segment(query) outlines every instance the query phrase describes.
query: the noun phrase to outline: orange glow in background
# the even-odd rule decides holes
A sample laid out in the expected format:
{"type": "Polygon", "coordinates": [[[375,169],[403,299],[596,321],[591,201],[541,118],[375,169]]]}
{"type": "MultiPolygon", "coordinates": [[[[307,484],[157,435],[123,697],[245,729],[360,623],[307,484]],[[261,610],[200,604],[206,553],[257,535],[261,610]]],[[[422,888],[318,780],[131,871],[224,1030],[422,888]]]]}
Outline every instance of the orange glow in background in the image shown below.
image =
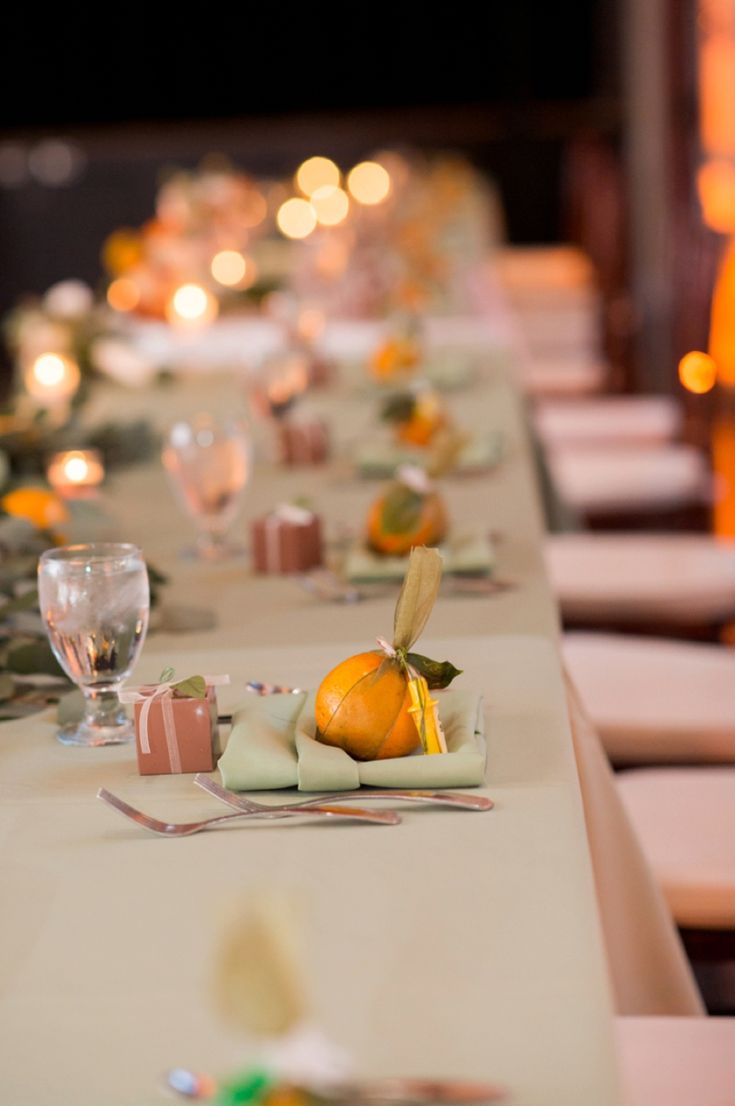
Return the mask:
{"type": "Polygon", "coordinates": [[[688,391],[694,394],[704,394],[712,390],[717,380],[717,366],[713,358],[704,352],[692,351],[684,356],[679,362],[678,371],[680,383],[688,391]]]}
{"type": "MultiPolygon", "coordinates": [[[[720,234],[735,234],[735,162],[712,159],[703,164],[697,173],[697,187],[704,223],[720,234]]],[[[735,103],[732,111],[735,116],[735,103]]]]}
{"type": "Polygon", "coordinates": [[[714,532],[720,537],[735,538],[735,418],[731,415],[717,418],[713,424],[711,439],[713,468],[715,476],[715,496],[713,512],[713,520],[714,532]]]}
{"type": "Polygon", "coordinates": [[[728,387],[735,387],[735,238],[727,247],[718,273],[713,296],[710,323],[709,352],[717,364],[719,382],[728,387]]]}

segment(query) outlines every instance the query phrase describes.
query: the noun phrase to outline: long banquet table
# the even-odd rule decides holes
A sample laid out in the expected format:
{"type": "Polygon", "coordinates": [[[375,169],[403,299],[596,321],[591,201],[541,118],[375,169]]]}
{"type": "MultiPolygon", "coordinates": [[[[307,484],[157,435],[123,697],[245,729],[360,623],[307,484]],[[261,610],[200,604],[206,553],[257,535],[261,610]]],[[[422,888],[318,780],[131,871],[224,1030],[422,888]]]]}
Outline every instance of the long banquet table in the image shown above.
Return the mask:
{"type": "MultiPolygon", "coordinates": [[[[0,946],[0,1087],[3,1101],[18,1106],[52,1102],[74,1106],[140,1106],[162,1100],[160,1074],[174,1065],[224,1073],[242,1068],[253,1048],[219,1020],[209,991],[219,920],[234,900],[267,885],[294,891],[300,897],[315,1021],[352,1055],[362,1074],[465,1075],[505,1084],[516,1106],[607,1106],[620,1102],[609,990],[557,647],[557,614],[542,565],[542,521],[522,406],[509,366],[487,352],[480,381],[450,402],[466,425],[498,427],[505,438],[504,463],[488,476],[446,481],[452,515],[497,535],[497,575],[516,587],[486,598],[441,596],[421,645],[427,654],[450,658],[464,670],[463,683],[484,693],[488,747],[487,788],[496,805],[489,815],[407,808],[401,827],[263,824],[213,832],[177,841],[150,838],[94,799],[102,785],[158,816],[187,821],[218,807],[185,777],[138,777],[131,748],[69,749],[56,744],[51,713],[3,726],[0,736],[0,827],[3,899],[0,946]]],[[[140,543],[149,559],[172,576],[166,599],[214,610],[217,627],[190,634],[151,633],[134,680],[155,679],[166,663],[180,671],[230,672],[233,682],[220,698],[222,707],[236,703],[248,678],[312,687],[332,664],[390,632],[395,593],[347,606],[320,602],[286,578],[252,576],[246,560],[217,564],[185,563],[175,553],[191,534],[154,463],[114,476],[105,503],[112,533],[140,543]]],[[[305,491],[329,524],[358,528],[376,485],[354,480],[345,461],[350,444],[368,432],[374,412],[364,396],[343,386],[314,400],[336,430],[338,457],[323,469],[280,470],[261,463],[246,495],[245,520],[305,491]]],[[[142,411],[162,424],[181,412],[243,405],[242,383],[225,374],[183,377],[172,387],[138,393],[104,388],[94,401],[90,415],[142,411]]]]}

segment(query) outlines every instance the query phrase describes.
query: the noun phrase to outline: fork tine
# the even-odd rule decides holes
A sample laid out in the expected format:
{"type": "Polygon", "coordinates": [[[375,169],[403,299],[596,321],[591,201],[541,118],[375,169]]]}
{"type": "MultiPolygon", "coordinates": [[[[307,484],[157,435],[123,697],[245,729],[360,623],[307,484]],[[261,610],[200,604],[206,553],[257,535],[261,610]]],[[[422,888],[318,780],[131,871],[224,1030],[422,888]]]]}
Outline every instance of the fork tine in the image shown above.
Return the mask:
{"type": "Polygon", "coordinates": [[[124,800],[110,792],[105,788],[100,788],[97,793],[97,798],[102,800],[114,809],[143,828],[159,834],[171,834],[172,829],[170,825],[143,813],[130,805],[124,800]]]}

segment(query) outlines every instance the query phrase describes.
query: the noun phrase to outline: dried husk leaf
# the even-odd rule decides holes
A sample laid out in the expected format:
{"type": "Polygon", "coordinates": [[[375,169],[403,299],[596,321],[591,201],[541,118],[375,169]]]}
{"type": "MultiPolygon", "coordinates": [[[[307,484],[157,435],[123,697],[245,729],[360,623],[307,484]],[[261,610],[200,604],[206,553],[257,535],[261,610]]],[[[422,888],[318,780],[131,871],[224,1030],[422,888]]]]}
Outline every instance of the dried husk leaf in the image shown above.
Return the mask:
{"type": "Polygon", "coordinates": [[[262,891],[246,906],[240,906],[234,913],[219,943],[213,981],[216,1000],[222,1014],[232,1026],[249,1034],[277,1037],[289,1033],[307,1014],[307,990],[302,967],[303,951],[300,946],[299,914],[296,903],[286,894],[271,889],[262,891]]]}
{"type": "Polygon", "coordinates": [[[471,439],[469,434],[450,428],[444,428],[436,437],[430,460],[427,466],[427,472],[429,476],[435,479],[453,470],[456,465],[463,450],[471,439]]]}
{"type": "Polygon", "coordinates": [[[422,546],[413,548],[410,554],[408,567],[396,605],[394,620],[394,630],[393,647],[397,650],[408,650],[420,636],[429,618],[438,594],[441,581],[443,561],[441,555],[434,549],[422,546]]]}

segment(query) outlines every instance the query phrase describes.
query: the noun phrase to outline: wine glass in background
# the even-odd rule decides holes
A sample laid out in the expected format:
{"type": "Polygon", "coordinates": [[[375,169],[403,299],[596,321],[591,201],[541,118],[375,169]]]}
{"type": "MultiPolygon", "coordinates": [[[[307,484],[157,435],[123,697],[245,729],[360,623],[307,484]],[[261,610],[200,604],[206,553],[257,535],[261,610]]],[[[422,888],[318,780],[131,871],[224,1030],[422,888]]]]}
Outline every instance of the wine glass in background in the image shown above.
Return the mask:
{"type": "Polygon", "coordinates": [[[90,746],[124,743],[134,739],[134,728],[118,700],[118,690],[131,671],[139,655],[147,631],[149,608],[149,585],[146,567],[140,550],[134,545],[122,543],[94,543],[50,549],[41,555],[38,570],[40,610],[54,655],[69,678],[81,688],[86,701],[83,720],[61,727],[57,735],[63,744],[90,746]]]}
{"type": "Polygon", "coordinates": [[[219,559],[240,553],[243,547],[226,542],[226,534],[239,510],[243,491],[250,477],[252,464],[250,436],[242,422],[234,418],[218,418],[209,414],[200,414],[187,421],[177,421],[170,429],[162,455],[162,460],[183,509],[195,522],[200,532],[194,554],[204,559],[219,559]]]}
{"type": "Polygon", "coordinates": [[[258,369],[251,372],[248,378],[248,391],[251,408],[255,417],[268,421],[275,422],[285,417],[307,390],[309,382],[309,359],[304,350],[294,347],[272,356],[265,360],[258,369]]]}

